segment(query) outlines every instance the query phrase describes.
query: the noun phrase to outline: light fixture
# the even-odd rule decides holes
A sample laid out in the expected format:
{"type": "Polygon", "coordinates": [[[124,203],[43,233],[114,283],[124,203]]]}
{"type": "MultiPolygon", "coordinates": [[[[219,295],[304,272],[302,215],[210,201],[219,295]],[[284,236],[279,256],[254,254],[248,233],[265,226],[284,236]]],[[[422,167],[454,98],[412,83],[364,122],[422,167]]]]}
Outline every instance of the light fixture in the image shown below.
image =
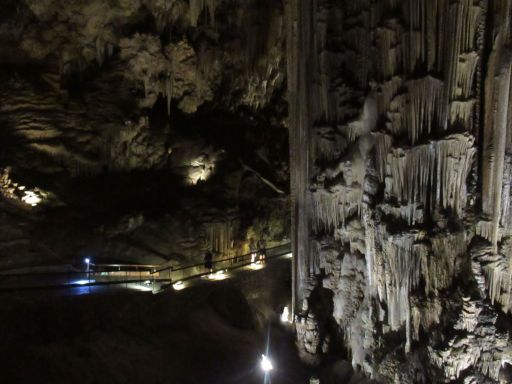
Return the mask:
{"type": "Polygon", "coordinates": [[[270,359],[265,355],[262,355],[261,358],[260,365],[262,370],[266,373],[270,372],[274,368],[272,363],[270,359]]]}
{"type": "Polygon", "coordinates": [[[218,281],[226,279],[228,276],[226,273],[226,271],[220,270],[215,273],[211,273],[206,277],[210,280],[214,280],[218,281]]]}
{"type": "Polygon", "coordinates": [[[78,280],[71,283],[73,285],[86,285],[90,284],[95,283],[95,280],[78,280]]]}
{"type": "Polygon", "coordinates": [[[290,321],[290,314],[288,306],[285,306],[280,317],[281,322],[285,323],[289,323],[290,321]]]}
{"type": "Polygon", "coordinates": [[[259,270],[263,268],[265,266],[259,261],[255,262],[252,262],[249,266],[250,269],[255,270],[259,270]]]}
{"type": "Polygon", "coordinates": [[[90,258],[85,258],[84,261],[86,264],[90,264],[90,258]]]}
{"type": "Polygon", "coordinates": [[[41,197],[32,191],[24,191],[24,196],[21,197],[21,200],[25,203],[34,207],[38,205],[42,200],[41,197]]]}
{"type": "Polygon", "coordinates": [[[179,291],[184,289],[185,287],[184,283],[182,282],[184,281],[179,281],[173,284],[173,286],[174,290],[179,291]]]}

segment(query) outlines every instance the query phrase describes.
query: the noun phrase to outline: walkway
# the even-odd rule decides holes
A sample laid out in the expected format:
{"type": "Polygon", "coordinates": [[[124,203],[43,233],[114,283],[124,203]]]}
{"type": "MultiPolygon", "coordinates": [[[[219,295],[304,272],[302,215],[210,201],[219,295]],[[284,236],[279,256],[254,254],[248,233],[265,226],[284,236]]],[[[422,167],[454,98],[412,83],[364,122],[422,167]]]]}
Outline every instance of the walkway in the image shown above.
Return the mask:
{"type": "Polygon", "coordinates": [[[62,272],[20,273],[16,274],[0,273],[0,292],[32,290],[58,290],[65,295],[104,294],[112,291],[125,290],[133,290],[157,293],[169,288],[180,290],[205,281],[215,281],[227,279],[242,271],[258,270],[266,267],[276,260],[282,258],[291,257],[290,243],[267,249],[267,257],[263,263],[253,261],[253,254],[246,254],[224,259],[214,260],[214,273],[205,271],[204,262],[185,266],[166,266],[158,267],[143,265],[129,265],[125,264],[109,265],[90,264],[89,271],[62,272]]]}

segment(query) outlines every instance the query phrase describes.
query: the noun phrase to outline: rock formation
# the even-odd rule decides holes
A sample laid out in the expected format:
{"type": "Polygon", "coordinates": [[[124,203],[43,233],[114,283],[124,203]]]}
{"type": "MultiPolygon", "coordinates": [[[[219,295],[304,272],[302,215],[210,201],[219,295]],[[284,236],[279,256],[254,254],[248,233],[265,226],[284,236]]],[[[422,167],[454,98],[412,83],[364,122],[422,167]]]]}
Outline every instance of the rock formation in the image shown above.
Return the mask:
{"type": "Polygon", "coordinates": [[[510,1],[440,0],[325,1],[289,1],[287,5],[288,73],[293,226],[295,309],[298,342],[305,358],[313,361],[342,344],[354,367],[381,382],[400,383],[460,382],[469,383],[497,382],[512,362],[510,327],[512,260],[509,245],[512,234],[509,224],[511,125],[510,1]],[[319,315],[316,291],[327,290],[332,294],[333,307],[330,319],[319,315]],[[327,331],[334,319],[337,331],[327,331]]]}
{"type": "Polygon", "coordinates": [[[202,254],[208,247],[222,255],[245,251],[250,237],[281,241],[288,236],[287,197],[287,148],[285,88],[285,33],[282,8],[267,0],[255,2],[210,0],[60,1],[6,0],[0,6],[0,74],[3,80],[0,89],[0,232],[0,269],[52,264],[80,263],[85,252],[97,259],[142,263],[185,262],[202,259],[202,254]]]}

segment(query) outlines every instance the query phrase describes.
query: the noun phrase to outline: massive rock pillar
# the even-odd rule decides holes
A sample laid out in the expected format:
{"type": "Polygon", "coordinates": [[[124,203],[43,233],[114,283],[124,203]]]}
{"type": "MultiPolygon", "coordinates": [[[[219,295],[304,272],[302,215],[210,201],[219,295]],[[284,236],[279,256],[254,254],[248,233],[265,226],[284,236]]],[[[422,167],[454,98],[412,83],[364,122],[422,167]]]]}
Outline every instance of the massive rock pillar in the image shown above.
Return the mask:
{"type": "Polygon", "coordinates": [[[304,357],[314,360],[342,344],[355,367],[383,382],[409,383],[434,382],[497,382],[501,369],[512,360],[508,332],[512,285],[512,232],[509,224],[512,173],[511,110],[510,0],[386,0],[380,1],[288,0],[287,9],[291,168],[292,175],[297,335],[304,357]]]}

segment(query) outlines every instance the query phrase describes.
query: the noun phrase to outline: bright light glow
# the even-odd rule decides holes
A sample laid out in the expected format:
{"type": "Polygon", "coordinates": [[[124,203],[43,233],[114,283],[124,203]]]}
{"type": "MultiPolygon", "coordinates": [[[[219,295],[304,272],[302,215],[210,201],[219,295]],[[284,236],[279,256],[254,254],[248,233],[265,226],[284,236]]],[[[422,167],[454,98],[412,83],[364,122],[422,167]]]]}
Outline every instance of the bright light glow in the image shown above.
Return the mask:
{"type": "Polygon", "coordinates": [[[268,372],[272,370],[273,370],[273,365],[271,361],[266,355],[262,355],[260,364],[261,368],[264,372],[268,372]]]}
{"type": "Polygon", "coordinates": [[[153,290],[149,287],[143,285],[137,284],[129,284],[129,288],[140,291],[147,292],[151,291],[153,290]]]}
{"type": "Polygon", "coordinates": [[[292,258],[293,256],[294,255],[290,252],[291,253],[286,254],[285,257],[288,258],[292,258]]]}
{"type": "Polygon", "coordinates": [[[212,273],[208,275],[208,279],[217,281],[226,279],[229,276],[225,273],[226,272],[221,270],[214,273],[212,273]]]}
{"type": "Polygon", "coordinates": [[[144,282],[145,285],[150,285],[151,283],[151,281],[149,280],[147,280],[145,281],[144,282]]]}
{"type": "Polygon", "coordinates": [[[95,280],[91,279],[92,280],[78,280],[71,283],[73,285],[86,285],[90,283],[95,283],[95,280]]]}
{"type": "Polygon", "coordinates": [[[173,284],[174,291],[175,290],[179,291],[184,289],[185,287],[184,283],[182,282],[184,281],[179,281],[173,284]]]}
{"type": "Polygon", "coordinates": [[[288,306],[285,306],[282,313],[280,317],[281,321],[281,322],[286,323],[290,322],[290,315],[289,311],[288,306]]]}
{"type": "Polygon", "coordinates": [[[208,157],[208,156],[202,155],[190,161],[191,168],[188,174],[190,184],[195,185],[200,181],[207,180],[213,171],[215,166],[215,160],[208,157]]]}
{"type": "Polygon", "coordinates": [[[34,207],[38,205],[42,200],[37,194],[31,191],[24,191],[24,196],[20,199],[25,203],[34,207]]]}
{"type": "Polygon", "coordinates": [[[249,268],[253,270],[259,270],[263,268],[264,266],[259,260],[258,262],[254,262],[249,265],[249,268]]]}
{"type": "Polygon", "coordinates": [[[85,258],[84,261],[87,265],[88,264],[90,263],[90,258],[85,258]]]}

